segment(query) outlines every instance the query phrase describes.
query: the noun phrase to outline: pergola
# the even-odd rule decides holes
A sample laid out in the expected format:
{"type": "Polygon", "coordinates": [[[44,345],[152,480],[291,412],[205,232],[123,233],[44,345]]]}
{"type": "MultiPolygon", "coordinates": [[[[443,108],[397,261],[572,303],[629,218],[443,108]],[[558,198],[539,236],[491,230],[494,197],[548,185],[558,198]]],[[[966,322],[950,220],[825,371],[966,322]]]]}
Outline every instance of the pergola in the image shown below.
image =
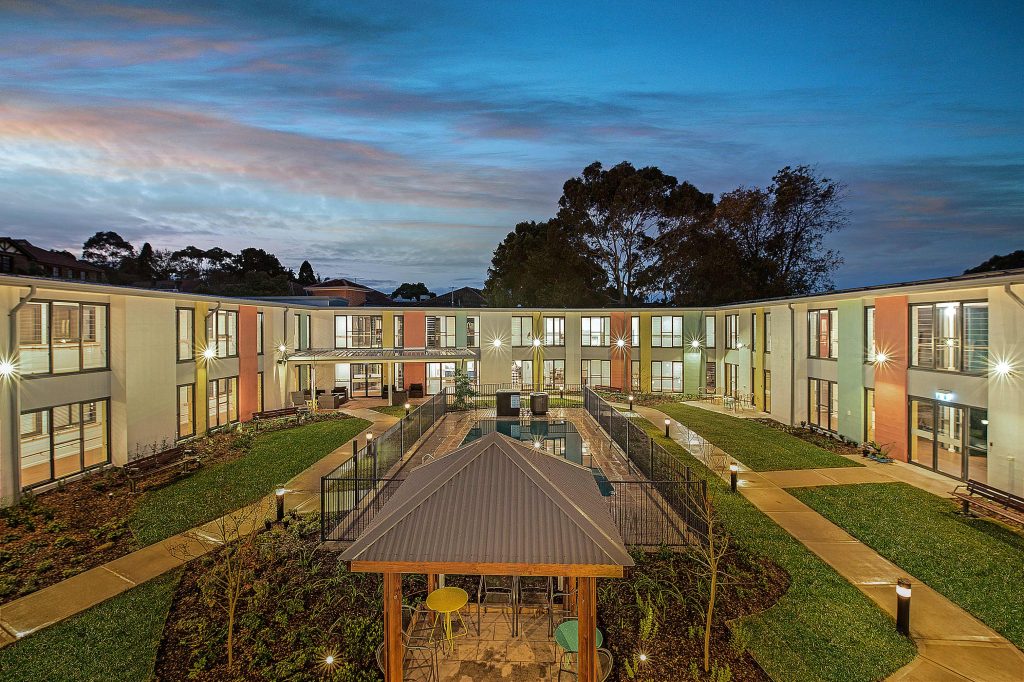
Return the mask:
{"type": "Polygon", "coordinates": [[[634,565],[609,514],[590,469],[527,446],[495,432],[414,469],[358,539],[340,555],[354,572],[379,572],[384,574],[384,614],[385,676],[388,682],[403,680],[402,605],[401,576],[405,573],[428,574],[428,585],[437,585],[437,574],[552,576],[567,577],[576,587],[576,606],[579,618],[579,681],[597,682],[596,611],[596,578],[623,576],[624,567],[634,565]]]}

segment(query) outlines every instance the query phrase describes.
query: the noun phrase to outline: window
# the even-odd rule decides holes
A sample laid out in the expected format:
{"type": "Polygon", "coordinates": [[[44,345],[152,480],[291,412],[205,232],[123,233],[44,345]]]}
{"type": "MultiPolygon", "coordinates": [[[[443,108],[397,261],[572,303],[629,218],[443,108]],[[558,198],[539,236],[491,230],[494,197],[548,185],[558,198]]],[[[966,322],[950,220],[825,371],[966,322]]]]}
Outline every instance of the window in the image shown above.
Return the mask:
{"type": "Polygon", "coordinates": [[[234,357],[238,355],[237,348],[237,311],[217,310],[209,313],[207,317],[207,346],[215,350],[215,357],[219,358],[234,357]]]}
{"type": "Polygon", "coordinates": [[[949,371],[961,371],[975,373],[985,372],[988,367],[988,305],[984,302],[961,303],[956,302],[911,306],[911,350],[912,366],[949,371]]]}
{"type": "Polygon", "coordinates": [[[808,400],[808,422],[812,425],[831,432],[837,431],[838,425],[838,392],[836,383],[822,379],[810,378],[808,381],[809,385],[808,400]]]}
{"type": "Polygon", "coordinates": [[[476,348],[480,346],[480,316],[468,316],[466,322],[466,345],[470,348],[476,348]]]}
{"type": "Polygon", "coordinates": [[[543,319],[544,327],[544,334],[543,341],[546,346],[565,346],[564,331],[564,317],[546,317],[543,319]]]}
{"type": "Polygon", "coordinates": [[[705,318],[705,348],[716,348],[716,316],[710,315],[705,318]]]}
{"type": "Polygon", "coordinates": [[[724,384],[725,395],[734,397],[738,397],[738,384],[739,364],[727,363],[723,363],[724,369],[724,384]]]}
{"type": "Polygon", "coordinates": [[[816,310],[808,312],[808,356],[814,358],[836,359],[838,355],[838,326],[837,322],[838,312],[834,309],[829,310],[816,310]]]}
{"type": "Polygon", "coordinates": [[[875,307],[865,307],[865,337],[864,341],[865,355],[866,362],[873,363],[876,359],[877,349],[875,339],[874,323],[875,315],[875,307]]]}
{"type": "Polygon", "coordinates": [[[257,354],[261,356],[264,352],[264,313],[258,310],[256,318],[256,340],[257,354]]]}
{"type": "Polygon", "coordinates": [[[21,414],[19,441],[21,480],[21,487],[32,487],[77,474],[88,469],[110,463],[108,416],[109,400],[103,399],[68,404],[21,414]]]}
{"type": "Polygon", "coordinates": [[[582,360],[581,377],[583,385],[596,386],[610,386],[610,360],[582,360]]]}
{"type": "Polygon", "coordinates": [[[631,316],[631,346],[638,349],[640,345],[640,316],[631,316]]]}
{"type": "Polygon", "coordinates": [[[581,346],[585,346],[606,347],[610,345],[610,317],[596,317],[584,316],[582,320],[581,346]]]}
{"type": "MultiPolygon", "coordinates": [[[[404,371],[404,363],[394,363],[394,380],[395,390],[401,391],[405,390],[404,371]]],[[[337,368],[340,365],[336,365],[337,368]]],[[[337,376],[337,369],[336,374],[337,376]]]]}
{"type": "Polygon", "coordinates": [[[912,398],[910,402],[910,461],[947,475],[962,479],[972,479],[987,482],[988,415],[985,408],[968,407],[931,399],[912,398]]]}
{"type": "Polygon", "coordinates": [[[631,390],[639,392],[641,388],[640,364],[640,360],[631,360],[631,390]]]}
{"type": "Polygon", "coordinates": [[[456,316],[428,316],[425,318],[426,330],[426,348],[448,348],[455,347],[456,343],[456,316]]]}
{"type": "Polygon", "coordinates": [[[683,393],[683,363],[680,361],[652,361],[652,392],[662,392],[683,393]]]}
{"type": "Polygon", "coordinates": [[[477,384],[478,380],[477,361],[473,360],[467,360],[465,363],[465,371],[468,378],[473,385],[477,384]]]}
{"type": "Polygon", "coordinates": [[[195,413],[194,396],[195,384],[186,384],[177,387],[177,439],[184,439],[195,435],[195,413]]]}
{"type": "Polygon", "coordinates": [[[705,391],[709,393],[715,393],[717,389],[717,366],[715,362],[711,361],[706,363],[705,376],[705,391]]]}
{"type": "Polygon", "coordinates": [[[876,422],[875,415],[875,393],[873,388],[865,388],[865,407],[864,416],[865,424],[864,428],[865,436],[864,438],[865,442],[875,442],[875,426],[876,422]]]}
{"type": "Polygon", "coordinates": [[[683,316],[654,316],[652,319],[652,347],[683,347],[683,316]]]}
{"type": "Polygon", "coordinates": [[[293,320],[293,342],[295,350],[309,350],[311,342],[311,319],[310,315],[301,313],[295,313],[293,320]]]}
{"type": "Polygon", "coordinates": [[[177,351],[177,362],[194,360],[194,311],[190,308],[177,308],[176,313],[177,351]]]}
{"type": "Polygon", "coordinates": [[[739,333],[738,328],[739,314],[731,314],[725,316],[725,349],[735,349],[739,348],[739,333]]]}
{"type": "Polygon", "coordinates": [[[0,272],[6,272],[8,273],[13,272],[13,260],[11,256],[7,255],[0,255],[0,272]]]}
{"type": "Polygon", "coordinates": [[[770,353],[772,349],[772,345],[771,326],[770,322],[771,318],[771,313],[767,312],[764,315],[764,336],[765,334],[764,349],[764,353],[770,353]]]}
{"type": "Polygon", "coordinates": [[[238,376],[209,381],[208,388],[208,427],[212,429],[224,426],[238,421],[238,409],[237,398],[238,376]]]}
{"type": "Polygon", "coordinates": [[[751,342],[750,347],[752,352],[756,352],[757,342],[757,317],[756,313],[751,313],[751,342]]]}
{"type": "Polygon", "coordinates": [[[18,346],[21,373],[27,375],[67,373],[98,369],[107,369],[108,365],[109,347],[107,331],[108,323],[108,306],[101,304],[66,302],[29,302],[18,311],[18,346]]]}
{"type": "Polygon", "coordinates": [[[455,383],[456,363],[452,362],[432,362],[426,364],[426,390],[428,395],[434,395],[446,389],[454,390],[455,383]]]}
{"type": "Polygon", "coordinates": [[[383,336],[383,316],[361,315],[335,315],[335,348],[382,348],[383,336]]]}
{"type": "Polygon", "coordinates": [[[532,360],[512,360],[512,383],[514,387],[527,388],[533,386],[533,364],[532,360]]]}
{"type": "Polygon", "coordinates": [[[264,372],[261,371],[257,373],[257,410],[262,413],[265,409],[264,377],[264,372]]]}
{"type": "Polygon", "coordinates": [[[543,363],[543,388],[555,388],[559,389],[564,388],[565,382],[565,361],[560,359],[558,360],[545,360],[543,363]]]}
{"type": "Polygon", "coordinates": [[[532,345],[532,329],[533,321],[531,317],[512,317],[511,322],[512,327],[511,332],[511,345],[514,347],[522,347],[532,345]]]}
{"type": "Polygon", "coordinates": [[[764,410],[767,414],[771,412],[771,374],[770,370],[764,370],[764,410]]]}
{"type": "Polygon", "coordinates": [[[396,315],[394,318],[394,348],[404,348],[404,315],[396,315]]]}

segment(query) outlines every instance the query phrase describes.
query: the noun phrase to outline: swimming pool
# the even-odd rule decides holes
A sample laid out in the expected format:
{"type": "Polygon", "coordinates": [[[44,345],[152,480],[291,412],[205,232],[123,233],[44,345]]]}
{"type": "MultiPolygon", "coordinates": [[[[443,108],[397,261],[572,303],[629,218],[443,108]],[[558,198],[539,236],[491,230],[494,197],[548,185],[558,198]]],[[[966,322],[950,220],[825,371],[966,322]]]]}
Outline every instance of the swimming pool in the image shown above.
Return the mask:
{"type": "MultiPolygon", "coordinates": [[[[564,420],[532,420],[528,421],[502,420],[479,420],[472,426],[461,444],[465,445],[485,435],[496,432],[532,445],[539,445],[547,452],[581,465],[591,465],[591,457],[581,435],[572,423],[564,420]]],[[[614,494],[614,487],[600,467],[589,466],[603,496],[610,496],[614,494]]]]}

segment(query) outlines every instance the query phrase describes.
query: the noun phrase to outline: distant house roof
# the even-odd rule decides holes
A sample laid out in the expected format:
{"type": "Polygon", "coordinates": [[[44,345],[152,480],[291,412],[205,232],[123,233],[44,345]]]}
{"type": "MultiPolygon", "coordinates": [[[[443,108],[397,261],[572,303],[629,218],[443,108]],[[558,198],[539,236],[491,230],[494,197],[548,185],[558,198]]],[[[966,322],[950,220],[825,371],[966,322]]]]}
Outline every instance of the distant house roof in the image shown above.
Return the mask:
{"type": "Polygon", "coordinates": [[[65,267],[94,272],[102,272],[102,269],[90,263],[80,260],[69,252],[47,249],[35,246],[25,239],[8,237],[0,237],[0,247],[8,245],[19,250],[29,259],[44,265],[65,267]]]}
{"type": "Polygon", "coordinates": [[[307,294],[314,296],[337,296],[345,299],[352,306],[380,306],[393,305],[394,301],[384,293],[345,278],[336,278],[303,287],[307,294]]]}
{"type": "Polygon", "coordinates": [[[408,304],[411,305],[425,307],[452,307],[475,308],[487,307],[487,302],[483,294],[482,290],[470,287],[463,287],[441,295],[408,304]]]}
{"type": "Polygon", "coordinates": [[[356,571],[376,571],[437,572],[506,575],[584,575],[622,577],[624,567],[633,565],[590,469],[524,445],[497,433],[492,433],[414,469],[357,540],[340,555],[356,571]]]}

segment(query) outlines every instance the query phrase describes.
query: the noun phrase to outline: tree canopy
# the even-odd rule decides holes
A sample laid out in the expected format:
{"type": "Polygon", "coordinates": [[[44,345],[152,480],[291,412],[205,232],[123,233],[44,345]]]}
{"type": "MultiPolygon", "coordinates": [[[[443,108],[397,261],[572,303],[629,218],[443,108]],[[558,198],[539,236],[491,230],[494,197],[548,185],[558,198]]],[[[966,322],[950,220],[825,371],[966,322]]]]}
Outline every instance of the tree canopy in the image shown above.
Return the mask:
{"type": "Polygon", "coordinates": [[[110,231],[98,231],[83,244],[82,259],[99,267],[114,270],[119,269],[126,260],[135,258],[135,250],[133,246],[116,232],[110,231]]]}
{"type": "Polygon", "coordinates": [[[970,274],[1024,268],[1024,250],[1018,250],[1004,255],[995,255],[985,261],[979,265],[966,270],[963,274],[970,274]]]}
{"type": "Polygon", "coordinates": [[[422,282],[416,283],[403,283],[391,293],[391,297],[396,299],[413,300],[419,301],[424,298],[432,298],[436,295],[429,290],[427,286],[422,282]]]}

